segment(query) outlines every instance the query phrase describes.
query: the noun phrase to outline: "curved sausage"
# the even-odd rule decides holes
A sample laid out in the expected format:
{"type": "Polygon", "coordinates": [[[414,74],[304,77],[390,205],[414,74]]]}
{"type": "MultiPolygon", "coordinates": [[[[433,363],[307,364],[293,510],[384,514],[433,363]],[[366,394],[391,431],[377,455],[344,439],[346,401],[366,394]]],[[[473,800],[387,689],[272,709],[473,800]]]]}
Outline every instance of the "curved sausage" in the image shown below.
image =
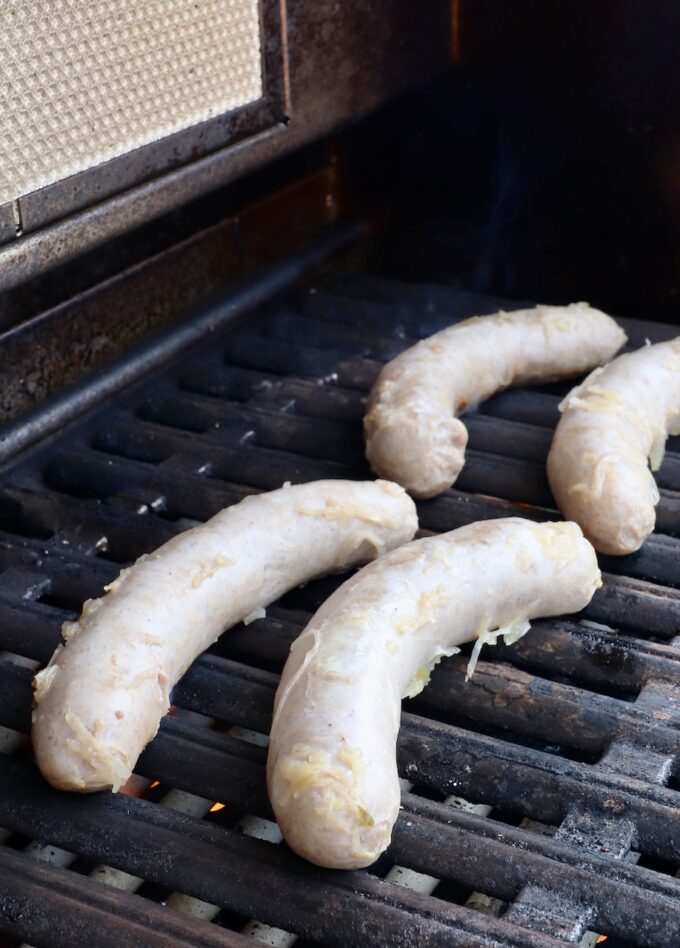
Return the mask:
{"type": "Polygon", "coordinates": [[[564,307],[543,306],[469,319],[431,336],[408,349],[383,368],[370,394],[365,422],[366,456],[375,472],[401,484],[415,497],[430,498],[451,487],[463,466],[468,430],[454,414],[471,407],[510,385],[546,382],[581,374],[612,358],[626,340],[625,333],[610,317],[582,302],[564,307]]]}
{"type": "Polygon", "coordinates": [[[320,575],[364,563],[412,537],[418,527],[414,503],[399,486],[383,481],[361,483],[325,480],[248,497],[199,526],[176,537],[120,575],[102,599],[86,601],[79,620],[62,628],[67,644],[58,648],[47,667],[36,676],[32,737],[38,764],[45,777],[57,788],[87,791],[119,787],[127,780],[144,746],[153,738],[168,707],[171,688],[198,655],[216,640],[221,632],[271,602],[290,589],[320,575]]]}
{"type": "Polygon", "coordinates": [[[654,472],[661,466],[667,435],[680,433],[680,341],[680,336],[672,341],[646,347],[619,357],[603,368],[595,371],[566,397],[560,406],[562,412],[548,457],[547,468],[551,489],[564,516],[577,521],[599,552],[620,555],[636,552],[653,529],[659,493],[648,463],[654,472]]]}
{"type": "Polygon", "coordinates": [[[289,845],[312,863],[333,868],[358,868],[371,864],[388,845],[401,802],[395,751],[402,697],[416,695],[426,684],[432,669],[442,656],[455,653],[461,643],[477,638],[476,653],[483,641],[494,641],[501,635],[513,642],[527,631],[530,618],[573,612],[586,606],[601,581],[595,553],[575,523],[534,523],[514,518],[474,523],[437,537],[414,541],[386,555],[345,582],[318,611],[292,647],[276,696],[267,768],[269,796],[281,829],[289,845]]]}

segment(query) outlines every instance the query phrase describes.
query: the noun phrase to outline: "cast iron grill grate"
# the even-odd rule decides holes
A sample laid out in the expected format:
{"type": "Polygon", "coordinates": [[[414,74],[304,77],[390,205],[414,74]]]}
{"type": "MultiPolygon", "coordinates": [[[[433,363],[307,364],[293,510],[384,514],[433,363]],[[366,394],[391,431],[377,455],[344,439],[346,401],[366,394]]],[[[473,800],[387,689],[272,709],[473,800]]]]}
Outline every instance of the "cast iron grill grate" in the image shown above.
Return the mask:
{"type": "MultiPolygon", "coordinates": [[[[595,944],[599,932],[615,945],[679,945],[675,919],[680,904],[677,736],[680,719],[680,567],[680,439],[671,439],[659,480],[658,530],[639,554],[621,559],[602,557],[606,584],[582,616],[535,622],[533,632],[512,647],[486,648],[472,681],[463,686],[464,655],[441,663],[425,693],[405,706],[398,753],[404,784],[403,808],[389,853],[368,873],[324,872],[299,861],[280,841],[267,800],[263,768],[273,693],[289,644],[339,579],[319,581],[285,596],[260,622],[233,630],[195,663],[174,692],[175,709],[140,760],[131,795],[74,796],[53,791],[38,775],[28,749],[32,675],[58,645],[60,624],[115,577],[121,566],[250,492],[321,477],[368,477],[360,436],[363,399],[380,365],[414,340],[468,315],[495,310],[503,302],[425,284],[412,285],[357,275],[335,275],[259,309],[250,318],[30,451],[4,473],[0,494],[0,713],[3,760],[0,777],[0,933],[38,945],[242,945],[256,937],[277,945],[554,946],[567,943],[595,944]]],[[[442,532],[476,519],[518,515],[540,520],[555,516],[543,466],[564,385],[503,393],[468,418],[470,442],[466,466],[453,491],[418,506],[422,529],[442,532]]],[[[626,321],[633,345],[674,335],[672,327],[626,321]]]]}

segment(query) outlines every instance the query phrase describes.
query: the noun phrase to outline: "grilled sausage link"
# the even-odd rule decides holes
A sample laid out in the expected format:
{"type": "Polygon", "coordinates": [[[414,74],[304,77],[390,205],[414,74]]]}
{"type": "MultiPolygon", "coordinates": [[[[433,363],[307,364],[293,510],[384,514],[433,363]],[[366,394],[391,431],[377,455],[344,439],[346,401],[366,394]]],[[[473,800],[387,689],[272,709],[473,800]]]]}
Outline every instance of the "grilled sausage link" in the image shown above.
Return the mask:
{"type": "Polygon", "coordinates": [[[363,563],[413,537],[417,526],[416,506],[399,486],[384,481],[359,483],[325,480],[251,496],[221,512],[206,523],[176,537],[120,574],[103,598],[86,602],[79,621],[63,626],[66,645],[58,647],[48,666],[36,676],[32,737],[38,764],[45,777],[57,788],[85,791],[119,787],[128,779],[144,746],[153,738],[169,705],[170,690],[196,657],[217,639],[221,632],[271,602],[290,589],[320,575],[363,563]]]}
{"type": "Polygon", "coordinates": [[[495,641],[501,634],[513,642],[528,630],[530,618],[574,612],[586,606],[601,581],[594,550],[575,523],[535,523],[513,518],[475,523],[440,536],[414,541],[372,563],[342,585],[322,606],[293,645],[276,695],[267,769],[270,800],[287,843],[302,856],[321,866],[348,869],[370,865],[388,845],[401,802],[395,751],[402,697],[418,694],[441,656],[453,654],[461,643],[478,638],[469,668],[470,674],[483,641],[495,641]]]}
{"type": "Polygon", "coordinates": [[[654,472],[661,466],[667,436],[680,434],[680,341],[680,336],[672,341],[646,347],[619,357],[602,369],[596,370],[564,399],[560,407],[562,412],[548,457],[547,468],[551,489],[564,516],[577,521],[599,552],[620,555],[636,552],[653,529],[659,493],[648,463],[654,472]]]}
{"type": "Polygon", "coordinates": [[[469,319],[431,336],[408,349],[383,368],[371,392],[365,423],[366,456],[375,472],[404,486],[414,497],[433,497],[451,486],[463,467],[468,434],[464,425],[454,414],[473,406],[510,385],[552,381],[583,373],[612,358],[626,340],[625,333],[610,317],[582,302],[564,307],[545,306],[469,319]]]}

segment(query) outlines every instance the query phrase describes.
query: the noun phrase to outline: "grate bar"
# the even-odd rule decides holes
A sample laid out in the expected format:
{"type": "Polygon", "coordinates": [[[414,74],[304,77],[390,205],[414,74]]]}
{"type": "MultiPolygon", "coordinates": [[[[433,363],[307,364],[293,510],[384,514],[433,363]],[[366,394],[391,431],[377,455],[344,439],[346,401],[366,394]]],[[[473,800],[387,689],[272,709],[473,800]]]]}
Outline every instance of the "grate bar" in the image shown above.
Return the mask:
{"type": "Polygon", "coordinates": [[[56,793],[46,788],[33,768],[12,760],[0,777],[0,782],[8,807],[3,819],[18,831],[40,824],[40,806],[50,805],[51,817],[43,829],[54,842],[166,886],[175,886],[184,892],[285,929],[301,929],[303,934],[332,945],[363,939],[363,943],[379,945],[387,930],[392,945],[412,945],[414,936],[425,946],[494,944],[495,935],[501,945],[552,948],[558,943],[543,936],[527,937],[527,932],[481,918],[454,905],[394,887],[370,875],[353,873],[327,875],[306,865],[281,848],[135,799],[101,795],[86,798],[56,793]],[[370,914],[362,912],[364,898],[370,901],[370,914]]]}
{"type": "MultiPolygon", "coordinates": [[[[670,901],[662,906],[663,920],[659,918],[659,887],[653,874],[634,866],[612,868],[608,859],[585,862],[571,846],[553,839],[503,826],[492,838],[487,820],[460,812],[452,812],[451,807],[407,795],[404,799],[407,815],[399,820],[391,849],[392,856],[399,862],[407,853],[409,864],[418,871],[439,877],[453,877],[473,886],[480,861],[495,868],[485,881],[485,887],[498,897],[510,899],[523,881],[533,878],[538,882],[550,877],[562,892],[572,892],[574,899],[585,893],[598,903],[598,916],[613,930],[630,923],[630,919],[609,920],[607,906],[616,902],[615,894],[631,882],[630,911],[639,924],[651,925],[660,941],[645,944],[663,943],[680,895],[680,881],[667,876],[664,888],[670,901]]],[[[58,795],[63,806],[49,830],[51,838],[59,845],[74,847],[71,840],[95,858],[103,858],[99,838],[105,841],[111,834],[124,832],[118,821],[109,818],[119,807],[117,797],[97,797],[86,811],[76,805],[72,796],[58,795]]],[[[149,805],[126,799],[126,814],[138,812],[136,834],[139,845],[134,847],[136,860],[129,845],[125,870],[164,882],[167,866],[150,870],[147,864],[161,844],[167,854],[165,862],[182,847],[167,836],[172,823],[166,813],[148,812],[149,805]],[[162,844],[150,826],[150,820],[165,830],[162,844]],[[139,872],[139,861],[145,868],[139,872]]],[[[10,802],[7,818],[19,832],[27,817],[27,809],[18,798],[15,805],[10,802]]],[[[183,833],[194,832],[204,838],[215,830],[199,822],[189,828],[183,820],[183,833]]],[[[38,783],[36,774],[24,772],[24,782],[38,783]]],[[[229,857],[226,852],[222,854],[223,873],[228,873],[229,857]]],[[[204,900],[224,904],[225,891],[221,899],[209,898],[204,900]]],[[[195,857],[188,846],[187,859],[195,857]]],[[[221,849],[230,842],[221,838],[221,849]]]]}
{"type": "Polygon", "coordinates": [[[2,879],[2,891],[0,895],[0,920],[5,931],[12,936],[64,948],[71,948],[77,942],[109,948],[138,945],[160,948],[195,948],[197,936],[206,948],[252,948],[252,943],[238,934],[194,920],[186,920],[178,913],[171,913],[147,899],[121,892],[81,876],[0,845],[0,875],[2,879]]]}
{"type": "MultiPolygon", "coordinates": [[[[680,842],[673,791],[573,761],[566,761],[545,753],[428,720],[405,713],[399,743],[399,757],[403,775],[445,793],[451,793],[501,806],[510,801],[527,815],[549,823],[558,823],[564,814],[565,801],[613,812],[626,810],[636,820],[643,850],[672,860],[680,842]]],[[[257,748],[244,753],[239,742],[230,742],[229,737],[166,718],[157,737],[141,758],[138,771],[170,785],[218,799],[227,795],[237,806],[266,818],[271,817],[262,775],[263,758],[257,748]]],[[[201,713],[267,733],[276,676],[271,676],[271,689],[262,689],[261,709],[254,714],[247,708],[240,716],[234,712],[234,687],[215,670],[198,672],[195,666],[190,675],[205,674],[200,693],[211,687],[211,704],[201,701],[201,713]]],[[[30,689],[30,671],[13,667],[8,671],[4,662],[2,680],[15,690],[17,700],[30,689]]],[[[25,701],[21,704],[23,720],[14,713],[0,719],[0,724],[25,731],[29,724],[25,701]]],[[[247,689],[249,709],[253,707],[252,692],[247,689]]],[[[181,685],[176,701],[185,698],[181,685]]],[[[223,660],[212,659],[213,669],[223,660]]],[[[182,700],[182,705],[191,708],[191,702],[182,700]]]]}

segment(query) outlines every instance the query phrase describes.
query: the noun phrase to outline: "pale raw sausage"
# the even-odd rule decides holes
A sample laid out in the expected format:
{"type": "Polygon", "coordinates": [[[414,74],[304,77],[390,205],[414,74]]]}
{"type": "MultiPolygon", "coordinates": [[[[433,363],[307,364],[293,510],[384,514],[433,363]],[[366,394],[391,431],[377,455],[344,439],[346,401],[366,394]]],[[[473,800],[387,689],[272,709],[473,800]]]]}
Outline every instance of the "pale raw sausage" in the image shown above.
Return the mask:
{"type": "Polygon", "coordinates": [[[412,538],[418,526],[414,503],[399,486],[386,482],[358,482],[325,480],[248,497],[235,506],[223,510],[205,524],[181,534],[121,573],[103,598],[86,602],[79,621],[64,625],[65,646],[59,646],[48,666],[36,676],[32,738],[38,763],[44,776],[57,788],[87,791],[119,787],[127,780],[144,746],[152,739],[169,705],[169,691],[195,658],[218,638],[221,632],[311,578],[363,563],[412,538]]]}
{"type": "Polygon", "coordinates": [[[404,486],[414,497],[432,497],[451,487],[463,466],[468,431],[455,414],[477,404],[510,385],[547,382],[581,374],[612,358],[626,340],[625,333],[610,317],[582,302],[563,307],[545,306],[469,319],[431,336],[408,349],[383,368],[371,392],[364,424],[367,458],[375,472],[404,486]]]}
{"type": "Polygon", "coordinates": [[[402,697],[416,695],[426,684],[433,666],[444,656],[453,654],[461,643],[478,639],[467,671],[472,672],[481,644],[503,636],[512,643],[527,631],[531,618],[575,612],[585,607],[601,582],[594,550],[575,523],[535,523],[515,518],[474,523],[440,536],[414,541],[380,558],[343,584],[322,606],[293,645],[276,696],[267,768],[270,800],[284,836],[291,847],[307,859],[322,866],[348,869],[370,865],[388,845],[401,802],[395,751],[402,697]]]}
{"type": "Polygon", "coordinates": [[[667,436],[680,434],[680,341],[679,337],[674,340],[644,347],[619,357],[602,369],[597,369],[565,398],[560,407],[562,415],[556,430],[547,463],[548,476],[552,491],[563,515],[578,522],[598,551],[621,556],[638,550],[655,526],[655,507],[659,499],[658,489],[648,464],[654,472],[661,467],[667,436]]]}

